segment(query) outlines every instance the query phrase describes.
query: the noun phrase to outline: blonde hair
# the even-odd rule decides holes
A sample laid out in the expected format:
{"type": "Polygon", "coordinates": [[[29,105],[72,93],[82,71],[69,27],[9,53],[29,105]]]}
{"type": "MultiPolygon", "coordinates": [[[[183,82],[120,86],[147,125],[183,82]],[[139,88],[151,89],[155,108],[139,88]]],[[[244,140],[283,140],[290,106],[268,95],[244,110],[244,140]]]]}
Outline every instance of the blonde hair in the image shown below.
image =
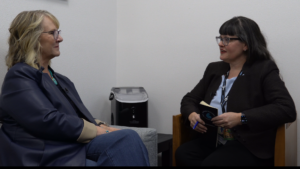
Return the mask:
{"type": "Polygon", "coordinates": [[[42,23],[45,16],[49,17],[54,23],[57,28],[59,28],[59,22],[56,17],[47,11],[43,10],[37,10],[33,11],[24,11],[18,14],[12,22],[9,29],[10,35],[8,40],[9,48],[8,52],[6,56],[6,64],[9,69],[17,63],[23,62],[39,70],[39,60],[41,48],[40,41],[39,43],[40,36],[43,31],[42,23]]]}

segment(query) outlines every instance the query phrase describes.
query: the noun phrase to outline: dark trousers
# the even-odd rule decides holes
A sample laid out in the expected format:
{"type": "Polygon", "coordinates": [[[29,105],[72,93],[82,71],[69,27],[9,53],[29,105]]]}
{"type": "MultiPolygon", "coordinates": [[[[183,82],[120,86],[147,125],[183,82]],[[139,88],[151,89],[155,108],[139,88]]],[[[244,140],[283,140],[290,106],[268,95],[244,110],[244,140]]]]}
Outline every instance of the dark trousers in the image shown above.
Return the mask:
{"type": "Polygon", "coordinates": [[[181,145],[176,151],[175,157],[177,166],[274,166],[274,158],[268,159],[261,159],[255,156],[238,141],[237,140],[229,141],[224,145],[219,145],[218,147],[212,146],[210,147],[201,140],[203,139],[195,139],[181,145]]]}

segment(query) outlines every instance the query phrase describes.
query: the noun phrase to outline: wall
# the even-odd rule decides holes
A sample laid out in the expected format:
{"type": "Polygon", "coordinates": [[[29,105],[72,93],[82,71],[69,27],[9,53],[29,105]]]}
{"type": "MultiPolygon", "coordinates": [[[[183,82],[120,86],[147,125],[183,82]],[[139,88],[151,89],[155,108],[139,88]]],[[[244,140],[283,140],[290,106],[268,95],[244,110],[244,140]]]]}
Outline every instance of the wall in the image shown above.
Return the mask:
{"type": "Polygon", "coordinates": [[[6,68],[4,59],[8,49],[7,40],[9,35],[8,30],[11,22],[18,13],[25,10],[33,10],[42,9],[47,10],[57,17],[60,22],[60,27],[64,41],[60,44],[61,56],[52,60],[52,66],[54,70],[70,78],[74,83],[83,101],[95,118],[99,118],[106,121],[110,121],[110,103],[108,99],[111,88],[116,82],[116,0],[89,0],[89,1],[75,0],[0,0],[0,63],[0,84],[2,84],[7,69],[6,68]]]}
{"type": "MultiPolygon", "coordinates": [[[[231,0],[229,1],[219,0],[118,0],[117,6],[117,86],[143,86],[149,94],[149,126],[155,128],[161,133],[172,134],[172,116],[180,113],[180,102],[183,96],[193,88],[201,78],[208,63],[219,60],[219,50],[214,37],[219,35],[218,31],[220,26],[227,20],[240,15],[248,17],[256,21],[259,25],[267,40],[269,49],[276,61],[283,77],[286,85],[295,102],[297,109],[300,110],[300,97],[298,89],[300,82],[298,77],[300,59],[298,50],[299,32],[300,23],[295,18],[300,15],[299,7],[300,1],[296,0],[279,0],[275,1],[271,0],[231,0]]],[[[293,160],[297,154],[293,152],[293,160]]],[[[294,138],[297,137],[295,134],[290,136],[294,138]]],[[[290,145],[295,150],[295,145],[290,145]]],[[[300,136],[298,133],[298,140],[300,136]]]]}

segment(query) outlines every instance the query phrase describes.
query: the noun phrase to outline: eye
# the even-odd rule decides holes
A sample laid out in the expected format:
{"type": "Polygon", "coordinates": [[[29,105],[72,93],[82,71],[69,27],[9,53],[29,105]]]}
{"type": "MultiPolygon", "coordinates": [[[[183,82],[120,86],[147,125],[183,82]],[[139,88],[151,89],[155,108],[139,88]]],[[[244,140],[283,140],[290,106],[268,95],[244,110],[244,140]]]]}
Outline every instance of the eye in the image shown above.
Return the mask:
{"type": "Polygon", "coordinates": [[[55,32],[56,31],[48,31],[50,32],[48,33],[53,35],[55,32]]]}

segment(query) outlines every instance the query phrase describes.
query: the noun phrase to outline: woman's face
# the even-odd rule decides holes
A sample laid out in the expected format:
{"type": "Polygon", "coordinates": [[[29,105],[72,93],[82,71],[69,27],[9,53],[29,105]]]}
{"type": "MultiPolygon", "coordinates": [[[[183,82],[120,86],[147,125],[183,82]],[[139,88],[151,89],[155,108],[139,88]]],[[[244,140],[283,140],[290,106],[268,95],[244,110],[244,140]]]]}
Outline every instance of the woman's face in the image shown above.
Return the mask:
{"type": "Polygon", "coordinates": [[[44,17],[42,24],[43,32],[40,37],[41,51],[41,56],[43,60],[49,60],[55,57],[60,55],[59,44],[59,43],[63,41],[63,39],[59,34],[57,38],[58,39],[54,39],[53,33],[55,33],[52,31],[57,31],[57,28],[53,22],[49,17],[44,17]],[[44,33],[47,32],[49,33],[44,33]]]}
{"type": "MultiPolygon", "coordinates": [[[[240,61],[246,61],[246,56],[245,52],[248,48],[246,44],[238,40],[230,40],[228,44],[228,45],[225,46],[221,40],[219,44],[218,43],[220,50],[220,59],[224,61],[225,62],[230,63],[234,63],[240,61]]],[[[237,36],[223,35],[221,35],[222,38],[226,37],[233,38],[237,38],[237,36]]]]}

